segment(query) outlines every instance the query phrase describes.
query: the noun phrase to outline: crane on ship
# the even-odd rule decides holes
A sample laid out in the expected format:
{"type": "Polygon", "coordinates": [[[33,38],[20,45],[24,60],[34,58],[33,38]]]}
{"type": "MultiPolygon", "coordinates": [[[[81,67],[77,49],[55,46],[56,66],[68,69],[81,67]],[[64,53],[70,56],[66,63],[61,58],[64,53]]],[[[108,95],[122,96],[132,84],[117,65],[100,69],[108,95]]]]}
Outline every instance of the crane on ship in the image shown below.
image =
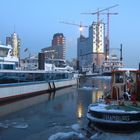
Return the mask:
{"type": "Polygon", "coordinates": [[[106,14],[107,16],[107,36],[106,40],[107,38],[106,51],[105,57],[107,60],[107,56],[109,56],[109,25],[110,15],[116,15],[119,13],[110,13],[109,10],[118,6],[118,4],[114,5],[110,7],[108,7],[104,9],[99,10],[99,8],[96,12],[90,13],[80,13],[83,14],[97,15],[97,23],[98,27],[97,34],[97,39],[96,43],[97,41],[96,49],[97,57],[96,62],[98,66],[99,64],[98,52],[99,53],[98,51],[99,49],[98,50],[99,46],[99,32],[100,18],[100,14],[106,14]],[[105,11],[109,11],[106,13],[101,13],[105,11]]]}
{"type": "Polygon", "coordinates": [[[88,28],[90,26],[83,25],[80,21],[80,24],[67,22],[63,21],[60,22],[66,24],[71,25],[78,26],[80,31],[80,38],[82,36],[83,28],[88,28]]]}

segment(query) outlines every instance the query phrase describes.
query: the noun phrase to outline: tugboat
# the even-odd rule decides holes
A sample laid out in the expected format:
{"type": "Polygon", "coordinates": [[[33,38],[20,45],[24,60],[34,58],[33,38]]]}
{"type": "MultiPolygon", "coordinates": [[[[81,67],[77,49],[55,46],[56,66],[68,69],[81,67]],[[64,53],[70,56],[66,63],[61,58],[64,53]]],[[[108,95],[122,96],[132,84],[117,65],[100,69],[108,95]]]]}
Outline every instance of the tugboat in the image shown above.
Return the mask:
{"type": "Polygon", "coordinates": [[[140,70],[130,71],[128,72],[124,70],[115,70],[117,71],[112,71],[111,89],[110,93],[105,95],[101,101],[94,104],[89,105],[87,114],[87,118],[89,121],[88,126],[95,129],[100,130],[112,132],[129,132],[140,131],[140,70]]]}

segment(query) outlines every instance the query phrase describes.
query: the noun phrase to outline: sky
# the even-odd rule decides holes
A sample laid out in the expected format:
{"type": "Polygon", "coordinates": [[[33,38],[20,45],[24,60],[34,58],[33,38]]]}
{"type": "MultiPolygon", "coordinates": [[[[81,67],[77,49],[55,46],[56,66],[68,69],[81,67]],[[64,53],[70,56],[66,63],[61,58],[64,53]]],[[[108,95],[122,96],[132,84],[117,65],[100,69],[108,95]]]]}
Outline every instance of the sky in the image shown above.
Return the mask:
{"type": "MultiPolygon", "coordinates": [[[[137,68],[139,64],[140,60],[140,0],[0,0],[0,6],[1,4],[0,13],[0,40],[4,45],[6,36],[10,36],[14,31],[17,33],[21,40],[21,56],[27,56],[24,51],[27,47],[32,55],[36,54],[40,52],[41,48],[47,47],[51,45],[51,41],[55,33],[63,33],[66,38],[66,58],[69,59],[76,58],[77,50],[77,39],[80,33],[78,28],[79,27],[60,23],[62,21],[80,24],[81,21],[83,25],[91,25],[93,21],[96,21],[97,17],[92,15],[86,15],[80,14],[86,12],[96,12],[98,8],[103,9],[117,4],[120,6],[110,9],[110,12],[116,12],[120,14],[110,16],[110,48],[119,48],[121,43],[123,44],[123,56],[125,67],[133,67],[137,68]]],[[[86,28],[83,32],[84,36],[88,37],[88,29],[86,28]]],[[[107,23],[106,15],[99,17],[106,23],[107,23]]]]}

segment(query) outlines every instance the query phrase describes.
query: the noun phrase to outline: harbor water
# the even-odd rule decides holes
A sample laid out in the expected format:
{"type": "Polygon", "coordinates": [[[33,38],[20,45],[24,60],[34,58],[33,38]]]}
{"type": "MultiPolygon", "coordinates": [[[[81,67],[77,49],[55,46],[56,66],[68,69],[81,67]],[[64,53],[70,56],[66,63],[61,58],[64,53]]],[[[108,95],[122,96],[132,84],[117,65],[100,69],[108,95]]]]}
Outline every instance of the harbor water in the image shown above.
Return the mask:
{"type": "Polygon", "coordinates": [[[110,77],[91,77],[93,78],[81,79],[78,87],[76,86],[71,87],[59,90],[55,92],[43,94],[38,96],[28,98],[21,100],[0,105],[0,140],[59,140],[100,140],[140,140],[140,132],[138,132],[127,134],[103,132],[95,130],[91,132],[87,126],[88,122],[86,115],[89,104],[93,103],[97,100],[102,97],[105,92],[110,90],[110,77]]]}

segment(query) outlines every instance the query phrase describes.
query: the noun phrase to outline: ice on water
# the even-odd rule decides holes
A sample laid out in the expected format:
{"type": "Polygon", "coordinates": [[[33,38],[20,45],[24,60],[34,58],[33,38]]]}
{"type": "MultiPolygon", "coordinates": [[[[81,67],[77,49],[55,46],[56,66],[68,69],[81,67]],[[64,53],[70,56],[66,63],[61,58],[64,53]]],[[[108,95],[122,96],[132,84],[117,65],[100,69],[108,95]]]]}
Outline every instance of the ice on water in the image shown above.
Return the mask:
{"type": "Polygon", "coordinates": [[[83,90],[98,90],[100,88],[96,87],[84,86],[83,87],[78,89],[83,90]]]}
{"type": "Polygon", "coordinates": [[[77,139],[84,140],[84,136],[80,133],[75,132],[71,131],[73,132],[66,132],[68,133],[60,132],[59,132],[51,136],[50,136],[48,140],[66,140],[70,139],[77,140],[75,139],[79,140],[77,139]]]}
{"type": "Polygon", "coordinates": [[[28,128],[28,124],[23,120],[16,119],[18,120],[7,120],[0,122],[0,128],[9,128],[9,127],[23,129],[28,128]]]}

